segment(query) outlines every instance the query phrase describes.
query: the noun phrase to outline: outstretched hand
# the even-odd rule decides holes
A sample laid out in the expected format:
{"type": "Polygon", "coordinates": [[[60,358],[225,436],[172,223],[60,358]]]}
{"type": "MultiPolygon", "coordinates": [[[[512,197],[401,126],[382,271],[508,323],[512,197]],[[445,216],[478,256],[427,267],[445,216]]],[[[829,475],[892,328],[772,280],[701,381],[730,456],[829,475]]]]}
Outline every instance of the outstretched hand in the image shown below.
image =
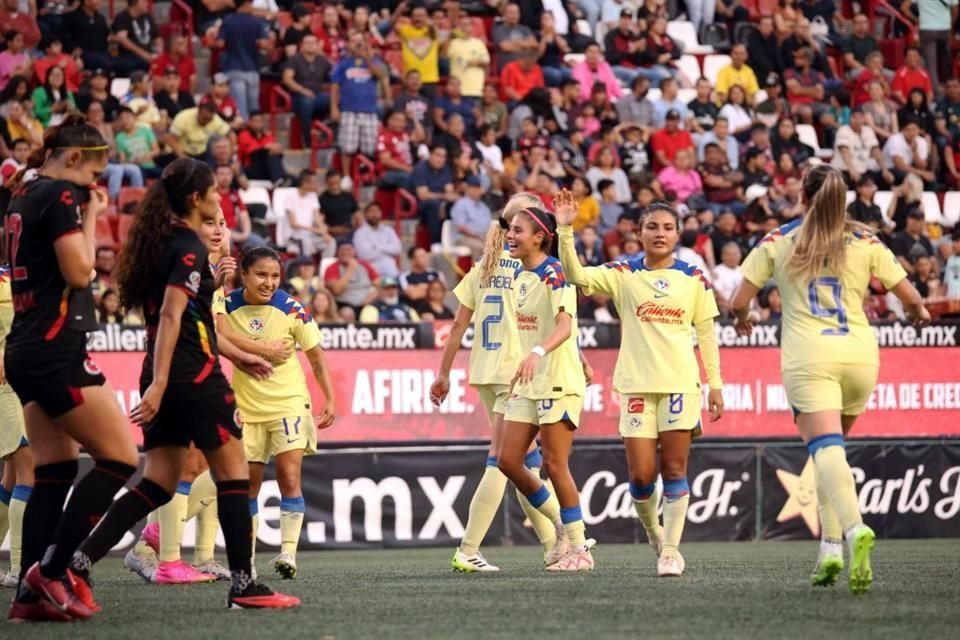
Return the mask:
{"type": "Polygon", "coordinates": [[[554,212],[558,225],[570,226],[576,218],[578,207],[572,192],[567,189],[563,189],[554,196],[553,201],[554,212]]]}

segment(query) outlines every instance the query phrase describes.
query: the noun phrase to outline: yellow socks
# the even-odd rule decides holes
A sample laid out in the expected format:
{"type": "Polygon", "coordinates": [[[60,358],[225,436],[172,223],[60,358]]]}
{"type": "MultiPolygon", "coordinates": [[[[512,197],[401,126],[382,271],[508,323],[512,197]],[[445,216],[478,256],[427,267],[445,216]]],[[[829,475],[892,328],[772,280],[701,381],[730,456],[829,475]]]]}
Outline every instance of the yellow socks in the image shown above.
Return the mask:
{"type": "MultiPolygon", "coordinates": [[[[539,510],[533,507],[521,493],[517,490],[517,496],[521,506],[524,511],[545,551],[551,549],[556,541],[556,520],[552,520],[546,516],[539,510]]],[[[540,479],[540,472],[543,462],[542,454],[538,448],[526,454],[525,464],[533,475],[540,479]]],[[[547,510],[551,513],[555,511],[559,513],[560,507],[549,479],[546,484],[549,494],[547,510]]]]}
{"type": "Polygon", "coordinates": [[[10,556],[11,572],[19,574],[21,565],[23,523],[26,506],[32,492],[32,486],[18,484],[14,488],[9,505],[10,556]]]}
{"type": "Polygon", "coordinates": [[[488,456],[484,473],[474,493],[470,503],[468,519],[460,546],[460,551],[467,555],[473,555],[477,553],[482,542],[492,523],[501,504],[507,481],[506,476],[497,468],[497,456],[488,456]]]}
{"type": "Polygon", "coordinates": [[[661,541],[661,528],[658,513],[658,502],[655,495],[656,491],[656,481],[644,486],[639,486],[630,481],[629,490],[633,499],[634,507],[642,525],[647,533],[648,539],[654,545],[661,541]]]}
{"type": "Polygon", "coordinates": [[[585,527],[583,522],[581,509],[578,504],[576,507],[560,508],[560,517],[566,534],[569,541],[572,546],[582,546],[585,542],[585,527]]]}
{"type": "Polygon", "coordinates": [[[9,526],[9,504],[12,498],[12,493],[8,491],[0,484],[0,543],[1,545],[6,537],[9,526]]]}
{"type": "Polygon", "coordinates": [[[211,476],[209,469],[196,477],[191,486],[188,499],[188,506],[185,519],[188,521],[197,516],[208,506],[215,503],[217,498],[217,492],[216,485],[211,476]]]}
{"type": "Polygon", "coordinates": [[[664,488],[663,527],[664,525],[663,545],[664,551],[676,550],[679,546],[685,523],[689,499],[689,490],[687,478],[676,480],[664,480],[663,484],[664,488]]]}
{"type": "Polygon", "coordinates": [[[853,476],[845,455],[842,434],[827,434],[811,440],[808,444],[808,450],[813,457],[816,473],[816,481],[818,492],[818,499],[824,500],[830,504],[842,530],[845,532],[862,523],[853,476]]]}
{"type": "Polygon", "coordinates": [[[160,544],[159,561],[164,562],[181,560],[180,549],[183,530],[187,512],[191,482],[179,481],[173,498],[169,502],[158,509],[158,517],[160,524],[160,544]]]}
{"type": "Polygon", "coordinates": [[[295,497],[282,497],[280,504],[281,552],[295,557],[297,549],[305,513],[305,503],[302,495],[295,497]]]}
{"type": "Polygon", "coordinates": [[[843,539],[843,531],[838,518],[831,504],[829,495],[818,480],[816,484],[818,504],[818,509],[822,541],[832,543],[841,543],[843,539]]]}
{"type": "Polygon", "coordinates": [[[186,517],[187,521],[197,517],[193,564],[198,565],[213,559],[217,534],[219,530],[219,523],[217,515],[217,488],[208,469],[196,477],[192,485],[189,496],[186,517]]]}
{"type": "Polygon", "coordinates": [[[545,484],[541,484],[538,490],[532,494],[526,497],[529,504],[552,523],[560,522],[561,518],[561,511],[559,503],[553,493],[549,490],[545,484]]]}

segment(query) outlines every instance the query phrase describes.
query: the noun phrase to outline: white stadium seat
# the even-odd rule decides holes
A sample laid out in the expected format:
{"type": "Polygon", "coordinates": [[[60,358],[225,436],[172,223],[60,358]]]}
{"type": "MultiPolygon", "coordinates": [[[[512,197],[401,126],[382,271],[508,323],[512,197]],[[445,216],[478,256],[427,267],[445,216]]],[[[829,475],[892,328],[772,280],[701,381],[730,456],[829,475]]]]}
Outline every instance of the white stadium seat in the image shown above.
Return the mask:
{"type": "Polygon", "coordinates": [[[442,225],[441,232],[441,243],[443,254],[450,255],[460,257],[470,256],[471,252],[468,247],[456,245],[454,239],[454,230],[452,220],[445,220],[442,225]]]}
{"type": "Polygon", "coordinates": [[[684,53],[691,54],[706,54],[713,53],[714,50],[712,46],[701,45],[698,39],[695,27],[690,21],[668,21],[667,28],[667,34],[680,45],[684,53]]]}
{"type": "Polygon", "coordinates": [[[692,101],[697,98],[697,93],[696,89],[678,89],[678,98],[683,104],[688,104],[692,101]]]}
{"type": "Polygon", "coordinates": [[[760,89],[754,94],[753,99],[753,105],[755,106],[767,100],[768,94],[766,90],[760,89]]]}
{"type": "Polygon", "coordinates": [[[693,55],[684,54],[675,62],[678,68],[690,81],[695,82],[702,77],[702,71],[698,59],[693,55]]]}
{"type": "Polygon", "coordinates": [[[855,191],[849,190],[846,193],[846,205],[848,206],[856,200],[857,195],[855,191]]]}
{"type": "Polygon", "coordinates": [[[888,210],[893,198],[892,192],[888,191],[876,191],[874,198],[874,204],[878,206],[885,219],[888,219],[888,210]]]}
{"type": "Polygon", "coordinates": [[[922,195],[921,200],[925,216],[925,221],[929,224],[938,224],[942,222],[942,218],[940,204],[938,196],[935,192],[926,191],[922,195]]]}
{"type": "Polygon", "coordinates": [[[111,83],[110,88],[110,94],[118,99],[122,99],[129,92],[131,83],[130,78],[114,78],[111,83]]]}
{"type": "Polygon", "coordinates": [[[269,193],[266,188],[256,186],[252,186],[246,190],[240,190],[239,193],[241,200],[245,205],[256,204],[262,204],[267,208],[266,222],[275,222],[275,217],[269,193]]]}
{"type": "Polygon", "coordinates": [[[955,228],[960,221],[960,191],[951,191],[946,193],[944,199],[943,212],[944,223],[946,226],[955,228]]]}
{"type": "Polygon", "coordinates": [[[703,67],[703,77],[707,78],[715,87],[717,78],[720,69],[731,63],[731,59],[729,55],[723,54],[714,54],[705,56],[703,67]]]}
{"type": "Polygon", "coordinates": [[[277,224],[276,234],[277,238],[277,244],[281,246],[285,246],[290,235],[290,229],[289,222],[285,213],[285,204],[287,200],[291,195],[295,195],[298,190],[294,187],[284,187],[273,190],[273,204],[274,220],[277,224]]]}

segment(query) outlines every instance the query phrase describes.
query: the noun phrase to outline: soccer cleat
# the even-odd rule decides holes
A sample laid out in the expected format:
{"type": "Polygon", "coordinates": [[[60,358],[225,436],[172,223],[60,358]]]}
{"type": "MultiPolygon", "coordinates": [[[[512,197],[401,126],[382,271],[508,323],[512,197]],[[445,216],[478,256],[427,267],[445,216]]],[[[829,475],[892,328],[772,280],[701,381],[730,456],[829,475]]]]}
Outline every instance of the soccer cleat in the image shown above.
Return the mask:
{"type": "Polygon", "coordinates": [[[488,572],[496,572],[500,571],[499,567],[490,564],[479,551],[476,554],[470,555],[464,553],[458,548],[455,552],[451,563],[454,571],[461,573],[488,572]]]}
{"type": "Polygon", "coordinates": [[[842,548],[838,543],[837,545],[822,543],[817,562],[814,572],[811,576],[811,582],[812,586],[831,586],[835,584],[840,573],[843,571],[844,565],[842,554],[842,548]]]}
{"type": "Polygon", "coordinates": [[[129,550],[124,559],[123,563],[125,568],[135,573],[145,582],[149,584],[154,582],[155,575],[158,567],[158,562],[156,556],[152,554],[146,555],[140,555],[136,553],[136,547],[129,550]]]}
{"type": "Polygon", "coordinates": [[[82,602],[73,591],[69,581],[66,576],[55,578],[48,578],[42,575],[39,563],[35,563],[24,575],[24,583],[33,593],[50,602],[56,609],[74,619],[85,620],[93,616],[93,612],[82,602]]]}
{"type": "Polygon", "coordinates": [[[142,531],[140,537],[140,539],[152,549],[155,553],[159,554],[160,544],[160,526],[159,522],[154,522],[146,525],[142,531]]]}
{"type": "Polygon", "coordinates": [[[232,588],[228,595],[227,604],[227,609],[278,609],[298,607],[301,603],[296,597],[274,592],[268,587],[260,583],[252,582],[242,592],[236,593],[232,588]]]}
{"type": "Polygon", "coordinates": [[[875,543],[875,533],[870,527],[861,524],[856,527],[852,538],[848,537],[848,543],[850,555],[849,588],[852,594],[863,594],[869,590],[873,580],[873,576],[870,561],[871,553],[875,543]]]}
{"type": "Polygon", "coordinates": [[[194,565],[194,568],[203,573],[208,575],[215,576],[217,580],[224,581],[228,581],[232,578],[229,570],[213,558],[212,558],[202,563],[194,565]]]}
{"type": "Polygon", "coordinates": [[[8,614],[8,620],[12,623],[37,622],[72,622],[74,619],[46,600],[30,594],[32,601],[28,602],[15,598],[11,604],[8,614]]]}
{"type": "Polygon", "coordinates": [[[585,544],[571,548],[567,554],[557,562],[547,567],[546,570],[552,572],[575,572],[592,571],[595,565],[589,545],[585,544]]]}
{"type": "Polygon", "coordinates": [[[569,553],[570,549],[569,539],[563,526],[561,523],[556,523],[556,540],[554,544],[544,555],[544,563],[546,567],[550,567],[558,562],[569,553]]]}
{"type": "Polygon", "coordinates": [[[0,587],[5,588],[16,588],[19,583],[18,573],[11,571],[7,573],[0,571],[0,587]]]}
{"type": "Polygon", "coordinates": [[[75,573],[71,570],[68,570],[67,575],[71,586],[77,598],[89,609],[94,613],[102,612],[102,608],[96,603],[92,593],[91,584],[88,578],[85,578],[75,573]]]}
{"type": "Polygon", "coordinates": [[[276,573],[280,575],[282,579],[294,579],[297,574],[297,568],[296,561],[293,555],[286,553],[281,553],[272,560],[272,564],[276,573]]]}
{"type": "Polygon", "coordinates": [[[680,577],[683,573],[685,569],[685,562],[679,551],[673,551],[665,554],[661,554],[657,564],[657,573],[658,577],[680,577]]]}
{"type": "Polygon", "coordinates": [[[162,585],[187,584],[213,582],[218,579],[214,576],[202,573],[190,565],[180,560],[175,561],[160,561],[157,568],[154,578],[154,583],[162,585]]]}

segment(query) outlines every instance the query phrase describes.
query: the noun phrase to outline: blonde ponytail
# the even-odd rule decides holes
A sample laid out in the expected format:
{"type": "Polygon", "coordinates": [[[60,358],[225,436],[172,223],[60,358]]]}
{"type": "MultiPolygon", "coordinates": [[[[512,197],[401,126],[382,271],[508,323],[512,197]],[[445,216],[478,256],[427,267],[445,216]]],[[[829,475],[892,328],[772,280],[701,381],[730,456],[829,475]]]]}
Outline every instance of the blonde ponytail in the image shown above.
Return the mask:
{"type": "MultiPolygon", "coordinates": [[[[482,283],[488,281],[496,267],[506,242],[507,229],[503,227],[499,221],[494,221],[491,225],[485,238],[483,253],[480,264],[480,279],[482,283]]],[[[540,198],[529,192],[519,192],[509,199],[500,216],[508,225],[518,213],[528,208],[542,208],[543,203],[540,198]]]]}

